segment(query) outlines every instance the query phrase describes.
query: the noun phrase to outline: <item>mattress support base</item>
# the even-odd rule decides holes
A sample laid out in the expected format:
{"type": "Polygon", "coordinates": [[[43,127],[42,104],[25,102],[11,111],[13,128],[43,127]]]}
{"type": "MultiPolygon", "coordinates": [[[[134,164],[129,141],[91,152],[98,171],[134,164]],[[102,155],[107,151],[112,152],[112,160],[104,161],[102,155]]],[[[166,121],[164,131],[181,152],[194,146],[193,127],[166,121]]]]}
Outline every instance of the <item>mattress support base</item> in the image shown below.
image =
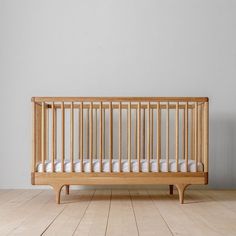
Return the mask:
{"type": "Polygon", "coordinates": [[[178,191],[180,204],[184,204],[184,193],[186,189],[189,185],[196,184],[208,184],[208,173],[200,172],[202,173],[197,172],[195,173],[141,173],[137,174],[133,173],[122,173],[118,174],[100,173],[89,173],[91,174],[83,173],[32,173],[32,184],[41,185],[48,185],[52,186],[56,195],[56,203],[60,204],[61,192],[62,189],[65,185],[66,194],[69,194],[69,186],[72,185],[128,185],[159,184],[168,184],[169,188],[170,194],[173,195],[173,187],[175,186],[178,191]]]}

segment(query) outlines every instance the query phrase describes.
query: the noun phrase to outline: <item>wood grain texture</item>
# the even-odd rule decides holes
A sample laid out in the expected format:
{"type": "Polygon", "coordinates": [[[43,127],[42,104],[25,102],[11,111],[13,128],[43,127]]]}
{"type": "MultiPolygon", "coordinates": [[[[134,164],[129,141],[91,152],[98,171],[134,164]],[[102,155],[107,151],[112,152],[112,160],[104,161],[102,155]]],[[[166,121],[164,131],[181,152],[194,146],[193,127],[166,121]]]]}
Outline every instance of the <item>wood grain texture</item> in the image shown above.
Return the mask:
{"type": "Polygon", "coordinates": [[[182,205],[178,204],[178,200],[176,188],[173,195],[168,195],[168,189],[163,190],[149,189],[135,189],[82,190],[72,190],[70,196],[64,196],[64,204],[60,205],[55,204],[52,197],[52,192],[47,190],[0,190],[0,235],[89,235],[93,236],[100,235],[161,235],[192,236],[205,235],[235,235],[236,229],[236,190],[189,190],[186,194],[186,201],[188,204],[182,205]]]}
{"type": "MultiPolygon", "coordinates": [[[[60,202],[60,192],[63,186],[76,185],[97,185],[102,184],[107,185],[112,184],[117,185],[126,184],[161,184],[176,185],[179,190],[181,202],[183,202],[183,194],[185,187],[190,184],[208,184],[208,178],[209,111],[208,98],[201,97],[105,97],[38,97],[32,99],[33,116],[32,121],[33,125],[32,152],[32,184],[41,185],[49,185],[54,188],[56,195],[56,201],[60,202]],[[179,139],[182,140],[183,150],[182,157],[185,161],[186,167],[185,172],[178,173],[170,172],[169,165],[172,158],[179,162],[179,139]],[[78,150],[80,162],[81,173],[73,173],[73,162],[79,158],[73,156],[77,150],[75,146],[74,128],[79,126],[79,146],[78,150]],[[112,166],[115,158],[119,158],[119,170],[121,171],[122,158],[127,158],[129,173],[113,173],[112,166]],[[200,158],[204,165],[204,171],[193,173],[188,170],[189,154],[196,163],[200,158]],[[65,172],[64,161],[71,160],[71,173],[54,173],[54,162],[61,158],[61,172],[65,172]],[[61,117],[60,136],[61,142],[56,142],[57,131],[56,118],[56,111],[60,112],[61,117]],[[93,173],[93,158],[99,159],[100,173],[93,173]],[[138,159],[138,173],[132,173],[131,163],[133,158],[138,159]],[[167,173],[160,172],[160,161],[163,157],[167,162],[167,173]],[[147,158],[147,173],[141,173],[140,161],[147,158]],[[110,173],[103,173],[103,159],[108,159],[110,173]],[[155,157],[157,161],[157,173],[151,172],[151,163],[155,157]],[[43,173],[37,173],[36,164],[41,159],[43,173]],[[44,163],[49,159],[53,161],[52,173],[48,173],[48,163],[44,163]],[[91,167],[91,173],[84,173],[83,167],[89,163],[91,167]],[[78,119],[74,120],[74,108],[79,110],[78,119]],[[182,132],[179,131],[179,124],[182,118],[182,132]],[[49,142],[51,146],[50,158],[48,158],[49,142]],[[127,121],[127,125],[123,132],[122,124],[127,121]],[[70,111],[69,125],[65,124],[70,111]],[[127,115],[123,120],[122,113],[123,109],[127,115]],[[179,116],[179,109],[183,109],[183,115],[179,116]],[[94,132],[96,147],[94,158],[94,132]],[[58,157],[56,152],[57,147],[61,150],[58,157]],[[97,156],[97,146],[99,142],[99,153],[97,156]],[[95,114],[95,133],[94,131],[94,110],[95,114]],[[175,128],[171,123],[175,118],[175,128]],[[166,149],[161,154],[161,146],[166,149]],[[99,108],[100,118],[96,115],[99,108]],[[162,123],[162,111],[165,116],[162,123]],[[51,135],[50,142],[48,138],[50,131],[51,135]],[[47,174],[44,168],[47,164],[47,174]],[[176,136],[171,138],[174,131],[176,136]],[[164,133],[160,130],[164,126],[164,133]],[[171,144],[175,138],[175,145],[171,144]],[[122,156],[126,151],[128,155],[122,156]],[[97,128],[101,131],[97,134],[97,128]],[[49,123],[50,113],[52,116],[49,123]],[[190,124],[189,118],[193,119],[190,124]],[[99,121],[100,126],[96,127],[99,121]],[[114,108],[119,110],[114,112],[114,108]],[[126,136],[125,140],[121,140],[126,136]]],[[[178,172],[178,163],[175,168],[178,172]]]]}

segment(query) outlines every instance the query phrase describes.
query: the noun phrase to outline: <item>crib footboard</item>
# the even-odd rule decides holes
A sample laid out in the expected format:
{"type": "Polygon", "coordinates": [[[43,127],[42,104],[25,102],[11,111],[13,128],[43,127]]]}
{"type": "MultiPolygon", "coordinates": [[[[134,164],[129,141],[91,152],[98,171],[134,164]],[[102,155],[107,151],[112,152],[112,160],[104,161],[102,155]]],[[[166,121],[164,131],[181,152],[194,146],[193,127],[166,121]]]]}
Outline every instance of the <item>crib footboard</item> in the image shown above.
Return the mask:
{"type": "Polygon", "coordinates": [[[190,184],[208,184],[208,129],[209,117],[208,98],[202,97],[32,97],[33,120],[32,159],[32,173],[31,177],[33,185],[51,185],[56,193],[56,201],[60,203],[60,194],[62,187],[65,186],[69,194],[69,185],[126,185],[165,184],[170,186],[170,193],[173,194],[173,184],[179,192],[180,202],[183,203],[185,189],[190,184]]]}

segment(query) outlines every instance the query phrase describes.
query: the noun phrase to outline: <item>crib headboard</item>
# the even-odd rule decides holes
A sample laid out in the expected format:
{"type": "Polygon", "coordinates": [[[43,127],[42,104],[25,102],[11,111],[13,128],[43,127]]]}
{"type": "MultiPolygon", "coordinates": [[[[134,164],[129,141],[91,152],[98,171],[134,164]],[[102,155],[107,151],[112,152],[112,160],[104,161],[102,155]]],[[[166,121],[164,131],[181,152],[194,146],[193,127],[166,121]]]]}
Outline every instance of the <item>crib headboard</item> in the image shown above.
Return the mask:
{"type": "Polygon", "coordinates": [[[148,160],[150,170],[150,160],[156,159],[159,170],[159,164],[161,159],[166,159],[168,164],[173,158],[177,164],[180,159],[185,161],[187,164],[189,160],[203,163],[204,168],[203,172],[208,172],[208,146],[209,134],[208,130],[209,116],[208,97],[32,97],[32,104],[33,137],[32,142],[32,172],[35,172],[37,163],[42,162],[44,172],[44,164],[46,160],[51,160],[53,164],[59,159],[63,162],[68,159],[72,163],[77,159],[82,161],[86,159],[92,163],[95,158],[102,164],[103,159],[108,159],[111,167],[113,159],[117,159],[121,162],[123,158],[128,160],[130,169],[132,160],[137,159],[140,167],[140,162],[144,159],[148,160]]]}

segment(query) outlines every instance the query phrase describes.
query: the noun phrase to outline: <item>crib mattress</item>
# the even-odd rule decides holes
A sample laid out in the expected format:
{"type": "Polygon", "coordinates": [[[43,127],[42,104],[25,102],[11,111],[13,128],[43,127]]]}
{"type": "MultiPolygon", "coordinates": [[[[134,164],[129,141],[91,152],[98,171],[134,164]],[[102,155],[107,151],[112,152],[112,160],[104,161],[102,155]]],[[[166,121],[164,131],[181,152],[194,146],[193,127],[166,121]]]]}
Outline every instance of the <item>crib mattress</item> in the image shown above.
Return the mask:
{"type": "MultiPolygon", "coordinates": [[[[199,171],[203,171],[203,164],[200,162],[196,165],[195,161],[191,160],[188,160],[188,171],[191,172],[199,171]]],[[[121,172],[129,172],[129,163],[127,159],[123,159],[121,162],[121,172]]],[[[103,159],[102,164],[102,172],[110,172],[109,163],[109,159],[103,159]]],[[[186,172],[186,165],[185,160],[178,160],[178,170],[181,172],[186,172]]],[[[141,172],[148,172],[148,160],[141,160],[140,162],[141,172]]],[[[119,172],[119,161],[116,159],[112,159],[112,172],[119,172]]],[[[160,172],[167,172],[167,161],[164,159],[160,159],[160,172]]],[[[169,159],[169,172],[176,172],[176,161],[173,159],[169,159]]],[[[88,173],[91,172],[90,161],[86,159],[83,162],[83,170],[88,173]]],[[[81,172],[81,160],[77,160],[73,162],[74,172],[81,172]]],[[[93,162],[93,172],[100,172],[100,163],[98,159],[94,159],[93,162]]],[[[55,172],[61,172],[62,166],[62,161],[56,160],[54,164],[54,168],[55,172]]],[[[138,172],[138,160],[131,160],[131,172],[138,172]]],[[[157,172],[157,160],[150,160],[150,172],[157,172]]],[[[68,160],[64,160],[64,171],[68,173],[71,172],[71,162],[68,160]]],[[[52,172],[52,162],[48,160],[45,163],[45,172],[52,172]]],[[[36,172],[42,172],[42,162],[38,162],[36,166],[36,172]]]]}

